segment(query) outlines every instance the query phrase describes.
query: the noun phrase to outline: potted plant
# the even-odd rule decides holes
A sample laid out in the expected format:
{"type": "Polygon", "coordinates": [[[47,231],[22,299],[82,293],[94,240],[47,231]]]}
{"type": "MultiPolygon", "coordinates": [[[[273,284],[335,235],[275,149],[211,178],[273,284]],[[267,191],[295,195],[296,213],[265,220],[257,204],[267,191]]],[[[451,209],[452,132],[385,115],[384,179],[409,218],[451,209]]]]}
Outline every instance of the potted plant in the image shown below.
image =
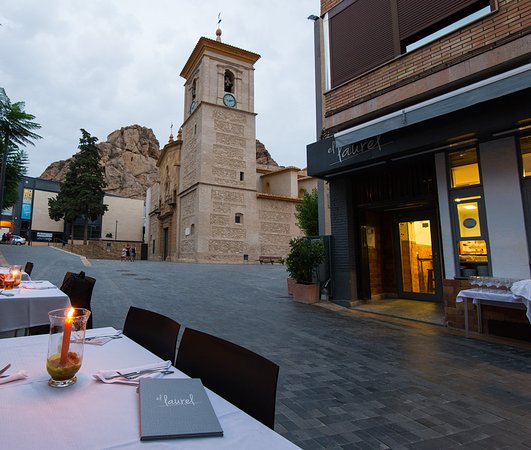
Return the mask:
{"type": "Polygon", "coordinates": [[[319,299],[319,284],[315,277],[317,267],[324,261],[325,251],[323,243],[317,239],[311,239],[304,237],[291,239],[290,244],[290,250],[285,262],[289,276],[296,281],[295,283],[288,281],[288,293],[293,296],[294,300],[304,303],[316,303],[319,299]]]}

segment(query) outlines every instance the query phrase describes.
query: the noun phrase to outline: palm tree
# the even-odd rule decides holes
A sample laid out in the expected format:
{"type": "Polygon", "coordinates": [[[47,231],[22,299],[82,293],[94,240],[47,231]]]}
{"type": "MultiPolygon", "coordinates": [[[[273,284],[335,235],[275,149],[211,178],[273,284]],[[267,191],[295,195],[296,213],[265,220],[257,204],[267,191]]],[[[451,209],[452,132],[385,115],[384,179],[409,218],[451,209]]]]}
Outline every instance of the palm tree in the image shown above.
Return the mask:
{"type": "Polygon", "coordinates": [[[8,154],[19,151],[19,145],[24,146],[28,144],[35,145],[32,141],[42,137],[32,131],[41,127],[38,123],[34,122],[35,116],[29,114],[24,111],[25,106],[24,102],[20,102],[12,103],[6,93],[4,88],[0,88],[0,142],[2,153],[2,164],[0,172],[0,212],[3,211],[4,201],[6,172],[8,163],[8,154]]]}

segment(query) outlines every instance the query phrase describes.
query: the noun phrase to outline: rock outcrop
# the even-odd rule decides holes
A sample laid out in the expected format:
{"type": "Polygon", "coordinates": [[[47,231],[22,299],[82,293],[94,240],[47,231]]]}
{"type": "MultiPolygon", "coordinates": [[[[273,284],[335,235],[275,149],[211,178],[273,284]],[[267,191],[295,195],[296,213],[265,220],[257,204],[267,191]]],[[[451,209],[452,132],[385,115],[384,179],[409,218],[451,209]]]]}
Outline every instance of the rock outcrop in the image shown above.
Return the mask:
{"type": "Polygon", "coordinates": [[[278,165],[274,159],[271,156],[269,152],[263,143],[261,143],[257,138],[256,143],[256,161],[258,165],[262,165],[278,167],[278,165]]]}
{"type": "MultiPolygon", "coordinates": [[[[100,151],[102,165],[104,170],[106,185],[105,192],[131,198],[144,198],[147,188],[159,180],[159,174],[156,165],[160,151],[159,143],[151,129],[136,125],[132,125],[115,131],[107,136],[107,141],[97,144],[100,151]]],[[[40,178],[58,181],[64,180],[70,161],[70,160],[54,162],[44,171],[40,178]]]]}
{"type": "MultiPolygon", "coordinates": [[[[112,194],[132,198],[144,198],[147,189],[159,180],[159,173],[156,165],[160,152],[159,142],[151,129],[136,125],[132,125],[108,134],[107,141],[97,144],[100,150],[101,162],[104,169],[106,185],[105,191],[112,194]]],[[[39,178],[57,181],[63,181],[69,168],[70,159],[52,162],[39,178]]],[[[256,139],[256,156],[258,165],[279,167],[264,145],[256,139]]]]}

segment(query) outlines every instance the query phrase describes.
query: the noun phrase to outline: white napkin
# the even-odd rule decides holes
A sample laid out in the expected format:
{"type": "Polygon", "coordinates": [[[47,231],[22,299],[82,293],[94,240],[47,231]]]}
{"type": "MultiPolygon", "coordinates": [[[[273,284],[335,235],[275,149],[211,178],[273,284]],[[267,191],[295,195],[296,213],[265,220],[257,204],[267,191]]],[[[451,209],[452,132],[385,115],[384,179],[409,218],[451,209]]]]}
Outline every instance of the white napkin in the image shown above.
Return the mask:
{"type": "Polygon", "coordinates": [[[27,378],[29,373],[25,370],[21,370],[4,378],[0,378],[0,385],[3,384],[27,378]]]}
{"type": "Polygon", "coordinates": [[[40,281],[22,281],[19,286],[25,289],[33,289],[37,290],[46,289],[56,288],[57,287],[47,280],[44,280],[40,281]]]}
{"type": "Polygon", "coordinates": [[[511,292],[515,295],[526,298],[526,299],[531,300],[531,280],[527,279],[528,280],[524,280],[518,281],[512,284],[511,288],[511,292]]]}
{"type": "Polygon", "coordinates": [[[125,378],[117,377],[118,372],[125,374],[138,371],[153,369],[167,370],[171,365],[171,361],[168,360],[161,363],[155,363],[147,365],[119,369],[98,371],[92,377],[105,383],[117,383],[133,385],[138,385],[141,378],[157,378],[163,375],[159,372],[149,373],[141,375],[139,377],[129,380],[125,378]]]}

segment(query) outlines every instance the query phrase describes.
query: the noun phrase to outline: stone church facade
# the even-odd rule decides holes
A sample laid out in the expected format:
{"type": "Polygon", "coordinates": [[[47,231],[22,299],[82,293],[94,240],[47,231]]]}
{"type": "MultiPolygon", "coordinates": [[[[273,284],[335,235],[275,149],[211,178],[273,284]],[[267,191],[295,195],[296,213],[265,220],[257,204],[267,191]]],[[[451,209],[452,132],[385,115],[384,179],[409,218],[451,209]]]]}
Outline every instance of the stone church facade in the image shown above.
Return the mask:
{"type": "Polygon", "coordinates": [[[219,29],[217,40],[201,37],[180,74],[186,80],[184,121],[176,139],[172,136],[162,150],[157,163],[161,181],[149,189],[146,201],[148,215],[146,235],[149,247],[149,258],[155,260],[231,263],[257,260],[262,256],[285,257],[289,249],[289,239],[303,234],[295,222],[295,206],[305,191],[316,187],[316,181],[296,167],[280,167],[257,164],[254,101],[254,66],[260,55],[220,42],[221,33],[219,29]]]}

